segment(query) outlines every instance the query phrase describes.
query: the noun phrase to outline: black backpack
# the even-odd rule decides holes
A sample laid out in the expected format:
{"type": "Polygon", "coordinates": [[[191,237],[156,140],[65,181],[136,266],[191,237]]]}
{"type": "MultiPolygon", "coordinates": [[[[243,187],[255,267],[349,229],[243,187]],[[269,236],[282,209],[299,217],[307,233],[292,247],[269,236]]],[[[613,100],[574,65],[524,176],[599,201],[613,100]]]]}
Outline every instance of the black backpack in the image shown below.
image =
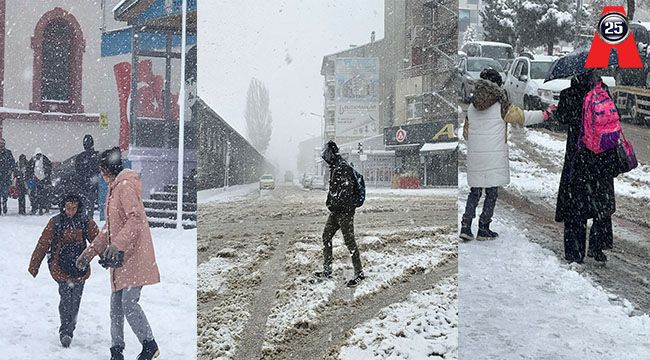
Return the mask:
{"type": "MultiPolygon", "coordinates": [[[[83,215],[81,218],[81,226],[84,242],[83,244],[77,242],[69,244],[65,244],[60,248],[58,260],[58,265],[61,270],[70,277],[77,278],[85,276],[90,271],[88,267],[83,270],[78,269],[76,266],[76,260],[86,248],[88,241],[89,243],[88,226],[88,221],[83,215]]],[[[52,261],[52,252],[58,242],[62,239],[64,232],[63,214],[60,214],[54,217],[54,225],[55,227],[54,238],[50,246],[50,250],[48,252],[50,255],[48,261],[52,261]]]]}
{"type": "Polygon", "coordinates": [[[355,169],[351,167],[352,171],[355,188],[355,195],[354,204],[356,208],[360,207],[364,204],[366,196],[366,192],[365,183],[363,176],[355,169]]]}

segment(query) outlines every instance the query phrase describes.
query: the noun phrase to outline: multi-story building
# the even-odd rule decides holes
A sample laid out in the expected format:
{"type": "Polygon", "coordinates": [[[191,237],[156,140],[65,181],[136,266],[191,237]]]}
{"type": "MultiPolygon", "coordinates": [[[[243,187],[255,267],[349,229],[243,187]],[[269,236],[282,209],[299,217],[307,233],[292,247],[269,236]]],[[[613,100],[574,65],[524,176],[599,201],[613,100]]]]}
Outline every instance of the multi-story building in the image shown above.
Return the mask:
{"type": "Polygon", "coordinates": [[[461,46],[467,29],[471,27],[475,30],[477,34],[482,34],[483,30],[480,20],[480,13],[483,9],[484,5],[482,0],[458,0],[458,33],[459,31],[458,43],[459,47],[461,46]]]}
{"type": "Polygon", "coordinates": [[[457,110],[454,80],[455,72],[453,57],[457,52],[457,0],[395,0],[387,3],[385,12],[388,16],[385,21],[386,40],[392,47],[388,52],[393,55],[389,65],[392,69],[389,81],[394,84],[394,89],[390,95],[392,108],[386,111],[392,115],[392,124],[384,129],[384,141],[388,150],[394,150],[396,154],[396,170],[401,174],[420,178],[421,183],[428,185],[455,185],[457,181],[457,139],[455,133],[457,122],[457,110]]]}

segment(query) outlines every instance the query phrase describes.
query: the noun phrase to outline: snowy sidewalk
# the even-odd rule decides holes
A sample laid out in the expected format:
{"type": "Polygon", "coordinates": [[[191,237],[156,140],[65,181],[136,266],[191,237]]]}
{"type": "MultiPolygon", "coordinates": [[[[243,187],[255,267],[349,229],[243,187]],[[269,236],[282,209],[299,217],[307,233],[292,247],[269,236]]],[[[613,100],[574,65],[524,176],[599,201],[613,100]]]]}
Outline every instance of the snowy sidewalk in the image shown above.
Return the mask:
{"type": "MultiPolygon", "coordinates": [[[[0,232],[3,242],[3,259],[0,263],[0,282],[3,288],[0,298],[0,316],[5,322],[0,331],[0,358],[24,360],[33,359],[68,360],[109,358],[110,336],[109,304],[111,292],[108,271],[99,266],[96,259],[92,261],[92,275],[86,283],[78,317],[77,328],[70,348],[64,350],[59,343],[58,329],[59,325],[58,306],[59,297],[56,283],[51,278],[45,259],[41,265],[38,276],[34,279],[27,271],[31,254],[42,231],[53,212],[48,216],[17,216],[15,207],[9,209],[9,216],[0,217],[0,232]]],[[[161,350],[161,359],[193,359],[196,355],[196,230],[179,232],[175,230],[152,229],[152,233],[158,265],[161,273],[161,284],[143,287],[140,304],[144,309],[161,350]]],[[[134,359],[141,350],[141,346],[127,324],[125,330],[125,358],[134,359]]]]}
{"type": "Polygon", "coordinates": [[[460,358],[479,359],[648,359],[650,355],[650,319],[647,315],[631,317],[632,307],[627,301],[606,292],[578,273],[559,261],[553,253],[529,241],[526,236],[533,236],[523,230],[521,224],[511,224],[497,218],[493,223],[493,227],[500,235],[498,240],[482,242],[473,241],[459,245],[459,274],[460,358]]]}
{"type": "Polygon", "coordinates": [[[198,203],[203,204],[214,202],[215,203],[221,203],[237,201],[246,199],[259,190],[259,182],[242,185],[237,185],[225,188],[220,188],[198,191],[197,195],[198,203]]]}

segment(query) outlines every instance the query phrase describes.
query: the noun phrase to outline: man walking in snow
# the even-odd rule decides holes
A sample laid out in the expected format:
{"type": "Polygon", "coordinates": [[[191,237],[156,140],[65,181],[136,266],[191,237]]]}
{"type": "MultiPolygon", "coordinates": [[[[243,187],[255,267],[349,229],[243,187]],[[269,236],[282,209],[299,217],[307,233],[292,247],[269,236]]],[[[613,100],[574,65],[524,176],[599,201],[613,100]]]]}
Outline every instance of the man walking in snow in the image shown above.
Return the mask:
{"type": "Polygon", "coordinates": [[[75,172],[79,191],[89,218],[93,217],[98,195],[99,171],[99,157],[98,153],[94,148],[94,140],[92,135],[86,134],[83,139],[83,143],[84,151],[78,154],[75,158],[75,172]]]}
{"type": "Polygon", "coordinates": [[[49,194],[49,190],[51,186],[51,179],[52,165],[50,160],[42,152],[40,148],[36,148],[33,158],[28,162],[28,182],[32,182],[30,200],[32,207],[31,213],[35,215],[37,211],[40,216],[44,213],[49,213],[50,203],[49,194]]]}
{"type": "Polygon", "coordinates": [[[481,72],[480,77],[475,86],[475,94],[468,109],[463,131],[463,136],[467,144],[467,180],[470,190],[467,200],[465,211],[462,218],[460,238],[467,240],[474,240],[471,227],[479,201],[484,189],[486,196],[483,206],[483,211],[479,218],[479,226],[476,240],[488,240],[496,238],[498,234],[490,229],[490,225],[496,204],[499,187],[510,183],[508,137],[508,124],[515,124],[521,126],[526,126],[540,123],[548,119],[554,109],[553,105],[544,111],[524,111],[509,102],[505,93],[501,87],[502,81],[500,74],[495,69],[486,69],[481,72]]]}
{"type": "Polygon", "coordinates": [[[7,214],[7,203],[9,188],[12,183],[15,171],[15,160],[11,151],[5,147],[5,140],[0,137],[0,215],[7,214]]]}
{"type": "Polygon", "coordinates": [[[354,216],[357,205],[356,198],[358,196],[357,181],[353,168],[340,156],[338,147],[333,141],[329,141],[322,153],[322,158],[330,167],[329,191],[327,196],[326,205],[330,211],[322,236],[323,242],[323,253],[324,259],[323,270],[314,274],[317,278],[331,278],[332,270],[333,252],[332,239],[336,232],[340,229],[343,235],[345,244],[350,253],[354,269],[354,278],[347,282],[347,287],[356,287],[365,277],[362,267],[359,250],[354,237],[354,216]]]}

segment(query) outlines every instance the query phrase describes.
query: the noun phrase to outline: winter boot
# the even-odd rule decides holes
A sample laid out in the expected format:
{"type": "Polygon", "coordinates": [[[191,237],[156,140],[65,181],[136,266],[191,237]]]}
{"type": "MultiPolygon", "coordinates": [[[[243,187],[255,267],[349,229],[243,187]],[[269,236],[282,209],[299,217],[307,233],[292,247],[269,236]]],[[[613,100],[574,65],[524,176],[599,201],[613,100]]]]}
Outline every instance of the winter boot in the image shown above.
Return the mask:
{"type": "Polygon", "coordinates": [[[70,346],[72,339],[72,337],[68,335],[64,334],[60,334],[60,341],[62,345],[64,348],[68,348],[70,346]]]}
{"type": "Polygon", "coordinates": [[[124,348],[125,347],[119,346],[114,346],[110,348],[111,356],[111,360],[124,360],[123,352],[124,348]]]}
{"type": "Polygon", "coordinates": [[[320,279],[331,279],[332,277],[332,271],[327,269],[322,270],[324,271],[318,271],[314,273],[313,274],[314,277],[320,279]]]}
{"type": "Polygon", "coordinates": [[[600,262],[605,262],[607,261],[607,257],[606,256],[602,250],[598,250],[593,252],[593,256],[595,261],[600,262]]]}
{"type": "Polygon", "coordinates": [[[135,360],[151,360],[157,358],[160,354],[160,352],[155,340],[151,339],[153,340],[146,340],[142,343],[143,347],[142,351],[135,360]]]}
{"type": "Polygon", "coordinates": [[[353,288],[357,286],[361,283],[361,281],[365,279],[365,274],[362,272],[360,272],[352,279],[347,282],[347,287],[349,287],[353,288]]]}
{"type": "Polygon", "coordinates": [[[493,240],[497,238],[498,237],[498,233],[494,232],[489,229],[489,223],[485,224],[483,224],[479,223],[479,229],[477,235],[477,240],[493,240]]]}
{"type": "Polygon", "coordinates": [[[469,241],[474,240],[474,236],[471,230],[471,221],[469,224],[463,223],[461,223],[461,231],[459,237],[464,240],[469,241]]]}

